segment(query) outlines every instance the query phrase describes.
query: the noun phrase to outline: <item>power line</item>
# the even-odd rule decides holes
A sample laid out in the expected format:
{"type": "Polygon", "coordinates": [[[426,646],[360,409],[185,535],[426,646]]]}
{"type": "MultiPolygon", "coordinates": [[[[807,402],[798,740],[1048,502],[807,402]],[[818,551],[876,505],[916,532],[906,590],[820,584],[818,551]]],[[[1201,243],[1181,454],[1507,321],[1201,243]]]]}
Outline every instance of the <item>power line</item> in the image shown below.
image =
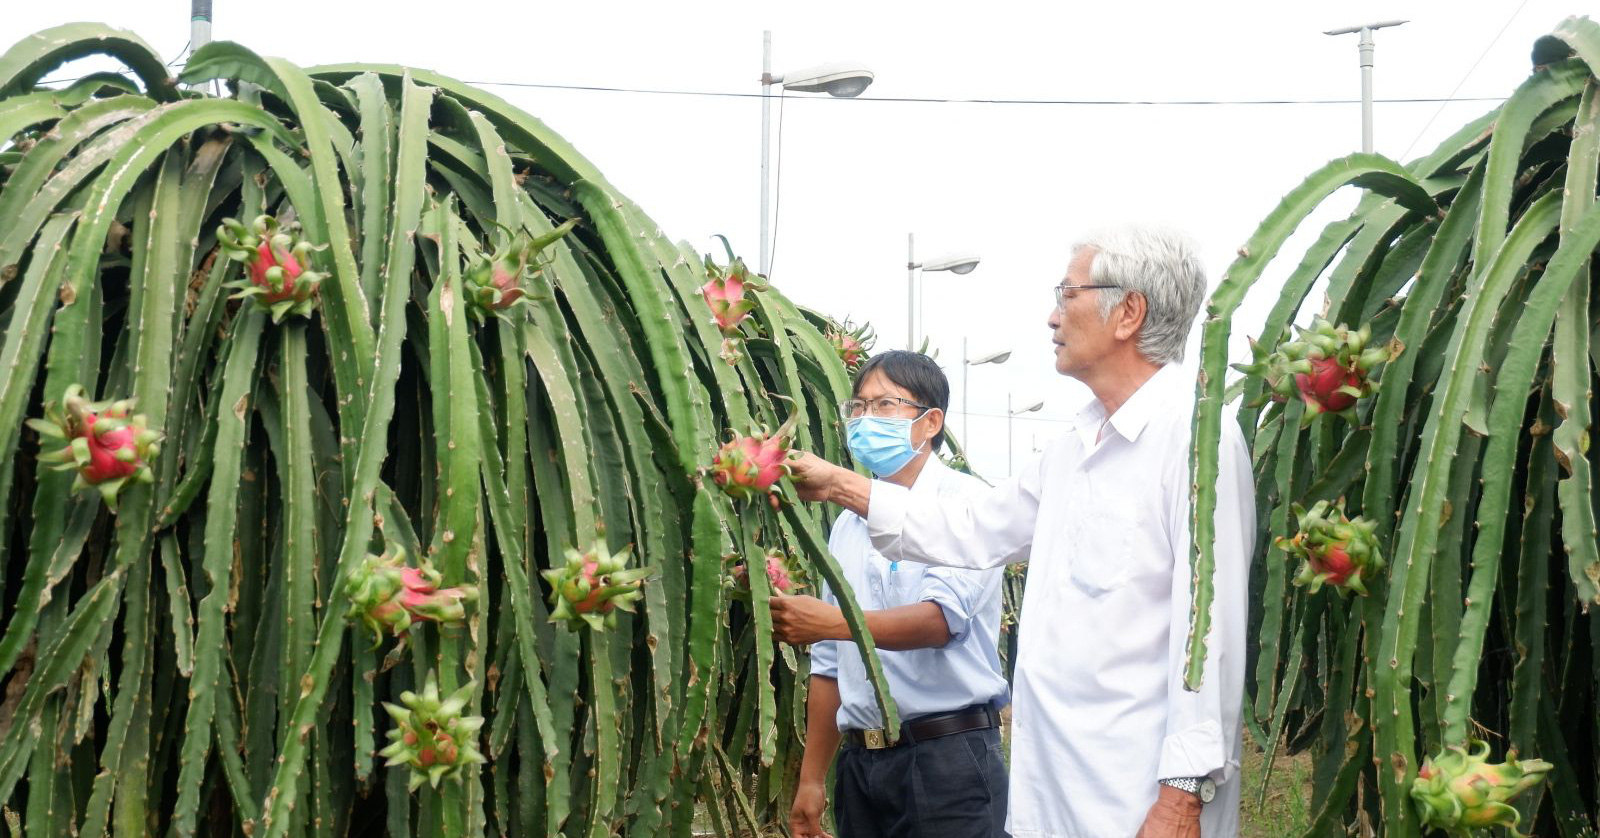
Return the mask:
{"type": "MultiPolygon", "coordinates": [[[[1340,105],[1359,104],[1361,99],[1267,99],[1157,100],[981,98],[906,97],[858,96],[849,98],[817,97],[815,101],[910,103],[1014,105],[1141,106],[1266,106],[1289,105],[1340,105]]],[[[687,90],[501,81],[467,80],[466,85],[630,94],[727,98],[758,98],[763,94],[742,92],[687,90]]],[[[1488,102],[1503,102],[1506,97],[1455,97],[1429,97],[1389,98],[1374,99],[1377,104],[1409,104],[1483,101],[1488,102]]]]}
{"type": "Polygon", "coordinates": [[[1524,0],[1507,19],[1489,43],[1452,90],[1450,96],[1443,100],[1402,154],[1399,159],[1405,159],[1435,121],[1442,113],[1448,103],[1455,101],[1470,101],[1465,99],[1457,100],[1453,98],[1505,33],[1509,27],[1527,5],[1528,0],[1524,0]]]}

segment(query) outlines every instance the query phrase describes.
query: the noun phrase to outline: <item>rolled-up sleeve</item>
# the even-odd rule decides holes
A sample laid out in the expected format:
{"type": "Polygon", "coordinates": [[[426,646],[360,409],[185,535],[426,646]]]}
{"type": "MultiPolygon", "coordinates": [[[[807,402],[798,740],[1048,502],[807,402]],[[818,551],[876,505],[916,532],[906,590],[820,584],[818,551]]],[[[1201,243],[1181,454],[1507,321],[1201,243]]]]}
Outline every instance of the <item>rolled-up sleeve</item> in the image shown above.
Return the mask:
{"type": "Polygon", "coordinates": [[[1042,455],[1034,457],[1015,478],[973,496],[914,496],[908,489],[881,481],[872,481],[866,522],[873,546],[887,558],[955,568],[985,569],[1028,560],[1042,483],[1042,455]]]}
{"type": "Polygon", "coordinates": [[[954,645],[963,641],[988,597],[991,582],[997,582],[1000,574],[941,568],[931,568],[923,574],[919,601],[936,603],[942,610],[950,637],[946,645],[954,645]]]}
{"type": "MultiPolygon", "coordinates": [[[[838,641],[830,640],[823,640],[811,644],[809,653],[810,661],[810,674],[838,679],[838,641]]],[[[830,604],[837,605],[836,601],[825,582],[819,590],[819,599],[830,604]]]]}
{"type": "Polygon", "coordinates": [[[1168,477],[1169,525],[1174,551],[1168,679],[1168,718],[1155,779],[1207,776],[1224,783],[1239,770],[1234,754],[1240,728],[1245,657],[1248,570],[1255,528],[1254,493],[1246,448],[1235,423],[1225,421],[1220,451],[1215,520],[1213,599],[1203,680],[1197,692],[1184,688],[1192,591],[1189,483],[1187,463],[1168,477]]]}

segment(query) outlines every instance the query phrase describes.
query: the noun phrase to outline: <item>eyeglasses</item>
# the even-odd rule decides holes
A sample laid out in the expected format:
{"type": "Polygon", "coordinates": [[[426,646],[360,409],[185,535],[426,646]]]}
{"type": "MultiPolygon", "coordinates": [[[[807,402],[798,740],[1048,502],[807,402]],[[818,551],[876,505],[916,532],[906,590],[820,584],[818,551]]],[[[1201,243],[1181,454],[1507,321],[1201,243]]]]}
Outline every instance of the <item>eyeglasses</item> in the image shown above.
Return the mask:
{"type": "Polygon", "coordinates": [[[872,399],[849,399],[838,404],[841,418],[852,419],[864,416],[883,417],[895,417],[902,407],[910,407],[925,411],[933,408],[900,397],[886,396],[872,399]]]}
{"type": "Polygon", "coordinates": [[[1121,287],[1109,284],[1059,284],[1054,287],[1054,295],[1056,307],[1064,310],[1066,301],[1065,292],[1070,291],[1110,289],[1121,287]]]}

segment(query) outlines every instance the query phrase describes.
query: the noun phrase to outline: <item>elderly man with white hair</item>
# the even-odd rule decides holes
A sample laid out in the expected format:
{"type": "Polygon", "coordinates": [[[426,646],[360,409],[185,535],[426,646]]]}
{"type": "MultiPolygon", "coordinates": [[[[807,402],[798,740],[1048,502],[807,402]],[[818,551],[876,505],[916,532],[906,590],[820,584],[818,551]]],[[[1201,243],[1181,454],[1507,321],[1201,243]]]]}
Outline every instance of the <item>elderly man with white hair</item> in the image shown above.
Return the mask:
{"type": "Polygon", "coordinates": [[[1204,681],[1197,692],[1183,687],[1191,595],[1190,443],[1195,381],[1177,366],[1205,291],[1205,274],[1190,240],[1177,232],[1146,226],[1124,226],[1097,232],[1076,243],[1048,319],[1058,372],[1084,382],[1095,396],[1066,431],[1012,479],[974,497],[922,497],[807,455],[794,465],[802,498],[834,502],[866,518],[872,544],[888,559],[974,568],[1029,561],[1014,689],[1008,829],[1013,838],[1226,838],[1237,834],[1247,578],[1254,528],[1254,498],[1247,449],[1235,423],[1224,423],[1217,491],[1215,596],[1204,681]]]}

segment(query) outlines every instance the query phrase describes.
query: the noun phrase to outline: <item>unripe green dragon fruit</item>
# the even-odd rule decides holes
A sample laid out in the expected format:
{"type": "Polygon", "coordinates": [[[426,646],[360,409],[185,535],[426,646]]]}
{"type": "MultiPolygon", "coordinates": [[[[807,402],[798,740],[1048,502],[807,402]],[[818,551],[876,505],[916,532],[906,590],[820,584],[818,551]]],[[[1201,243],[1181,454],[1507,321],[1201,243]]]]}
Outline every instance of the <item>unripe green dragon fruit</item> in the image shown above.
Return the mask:
{"type": "Polygon", "coordinates": [[[131,414],[133,400],[88,402],[82,385],[74,384],[68,387],[59,406],[54,403],[47,405],[44,419],[29,419],[27,424],[40,433],[42,448],[49,448],[52,441],[63,447],[40,454],[40,461],[54,463],[57,470],[77,472],[72,490],[92,487],[100,492],[109,507],[115,509],[119,493],[129,480],[151,484],[154,476],[148,463],[159,451],[160,433],[147,427],[147,418],[142,414],[131,414]]]}
{"type": "Polygon", "coordinates": [[[1509,803],[1512,798],[1538,784],[1553,767],[1550,763],[1535,759],[1518,761],[1515,751],[1508,752],[1506,763],[1494,764],[1486,761],[1491,748],[1487,743],[1474,739],[1468,741],[1468,747],[1450,746],[1437,757],[1426,759],[1413,782],[1410,793],[1425,826],[1442,830],[1454,838],[1468,838],[1492,827],[1502,826],[1515,835],[1521,816],[1509,803]]]}
{"type": "Polygon", "coordinates": [[[217,231],[218,243],[228,258],[246,263],[246,279],[231,283],[227,287],[241,289],[233,298],[251,300],[270,313],[274,323],[279,323],[287,313],[309,317],[315,307],[318,290],[326,275],[310,269],[310,254],[320,248],[300,239],[288,227],[281,227],[277,219],[269,215],[260,215],[247,227],[237,219],[225,218],[217,231]]]}
{"type": "Polygon", "coordinates": [[[467,604],[477,601],[478,591],[470,586],[442,587],[442,575],[422,556],[415,567],[408,565],[406,551],[396,546],[390,554],[370,555],[346,579],[344,591],[351,604],[346,617],[364,624],[375,636],[374,648],[381,643],[385,634],[404,639],[413,622],[430,621],[441,625],[458,624],[465,620],[467,604]]]}
{"type": "Polygon", "coordinates": [[[648,566],[629,569],[627,565],[631,552],[629,547],[611,555],[604,540],[595,543],[587,553],[570,548],[566,550],[566,565],[541,572],[552,585],[550,622],[564,625],[576,632],[586,625],[595,630],[614,627],[617,623],[616,610],[634,611],[634,603],[642,597],[642,585],[654,569],[648,566]]]}
{"type": "Polygon", "coordinates": [[[473,260],[463,275],[463,289],[470,313],[480,324],[489,316],[508,314],[515,306],[529,304],[530,298],[525,278],[539,276],[544,270],[537,257],[541,252],[568,234],[579,222],[572,218],[550,231],[536,237],[523,230],[505,231],[504,242],[493,254],[482,254],[473,260]]]}
{"type": "Polygon", "coordinates": [[[1352,519],[1346,518],[1342,499],[1335,503],[1319,500],[1309,511],[1296,504],[1291,507],[1300,529],[1293,537],[1276,539],[1277,545],[1291,556],[1303,560],[1293,584],[1307,586],[1315,594],[1325,584],[1335,587],[1342,596],[1352,593],[1367,595],[1365,581],[1385,566],[1376,536],[1376,523],[1359,517],[1352,519]]]}
{"type": "Polygon", "coordinates": [[[762,497],[776,510],[780,505],[778,481],[792,473],[788,461],[792,455],[790,443],[799,415],[797,410],[774,432],[768,433],[764,428],[753,435],[735,438],[724,444],[713,458],[710,473],[715,483],[736,500],[747,501],[762,497]]]}
{"type": "Polygon", "coordinates": [[[467,766],[486,762],[476,745],[477,734],[485,722],[483,717],[462,715],[476,688],[475,682],[466,683],[445,699],[441,699],[435,674],[430,669],[421,693],[406,691],[401,693],[399,705],[385,702],[384,706],[396,724],[385,734],[392,741],[377,754],[387,759],[386,766],[406,765],[411,769],[407,789],[414,791],[425,783],[436,789],[442,779],[459,776],[467,766]]]}

